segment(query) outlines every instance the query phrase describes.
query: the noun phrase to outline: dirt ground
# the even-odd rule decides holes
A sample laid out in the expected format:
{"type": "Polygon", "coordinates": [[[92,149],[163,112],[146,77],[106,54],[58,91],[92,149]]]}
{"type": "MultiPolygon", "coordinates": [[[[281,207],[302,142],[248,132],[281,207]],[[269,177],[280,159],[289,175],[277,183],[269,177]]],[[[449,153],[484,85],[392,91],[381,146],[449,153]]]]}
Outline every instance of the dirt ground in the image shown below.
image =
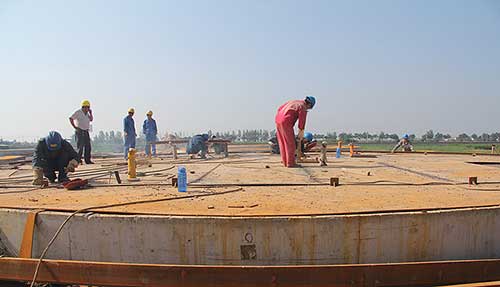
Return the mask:
{"type": "Polygon", "coordinates": [[[89,178],[92,187],[81,190],[69,191],[57,185],[42,189],[30,186],[32,168],[28,165],[21,166],[17,171],[6,169],[0,171],[0,208],[42,209],[67,211],[118,203],[132,203],[138,201],[154,201],[107,208],[94,208],[103,212],[141,214],[211,216],[273,216],[339,214],[371,212],[451,208],[500,205],[500,164],[481,165],[476,163],[500,161],[498,157],[481,156],[402,154],[375,154],[369,158],[330,158],[328,167],[320,167],[314,163],[304,163],[301,168],[285,168],[281,166],[279,156],[262,153],[245,153],[232,153],[229,158],[211,157],[207,160],[191,160],[184,158],[175,161],[168,156],[151,159],[151,168],[145,159],[139,159],[139,182],[127,182],[127,172],[122,159],[96,159],[96,165],[82,165],[71,178],[89,178]],[[186,193],[181,193],[171,186],[171,180],[180,164],[186,166],[191,186],[186,193]],[[115,178],[108,173],[118,169],[123,180],[122,185],[118,185],[115,178]],[[478,176],[479,185],[467,185],[468,176],[478,176]],[[331,177],[339,177],[340,187],[328,186],[331,177]]]}

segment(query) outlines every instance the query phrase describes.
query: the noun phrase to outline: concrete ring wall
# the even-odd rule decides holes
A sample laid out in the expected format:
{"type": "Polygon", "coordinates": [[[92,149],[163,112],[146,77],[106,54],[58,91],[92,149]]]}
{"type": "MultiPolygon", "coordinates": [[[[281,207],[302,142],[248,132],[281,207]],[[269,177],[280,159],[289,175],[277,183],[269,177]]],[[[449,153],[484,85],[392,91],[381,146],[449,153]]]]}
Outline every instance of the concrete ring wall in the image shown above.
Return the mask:
{"type": "MultiPolygon", "coordinates": [[[[136,263],[229,265],[295,265],[381,263],[421,261],[500,258],[500,208],[483,208],[425,212],[410,212],[356,215],[274,217],[225,217],[120,215],[92,213],[76,215],[65,227],[47,254],[46,258],[56,259],[136,263]]],[[[19,252],[28,210],[0,209],[0,251],[15,257],[19,252]]],[[[33,249],[33,257],[39,257],[48,242],[69,213],[59,212],[40,212],[36,221],[33,249]]]]}

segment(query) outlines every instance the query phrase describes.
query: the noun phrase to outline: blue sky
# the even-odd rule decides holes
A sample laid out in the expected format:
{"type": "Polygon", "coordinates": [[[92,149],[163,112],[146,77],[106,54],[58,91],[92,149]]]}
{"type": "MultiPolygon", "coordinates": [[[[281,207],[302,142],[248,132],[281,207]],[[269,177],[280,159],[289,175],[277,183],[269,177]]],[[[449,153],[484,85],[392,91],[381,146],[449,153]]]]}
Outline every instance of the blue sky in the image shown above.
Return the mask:
{"type": "Polygon", "coordinates": [[[308,116],[307,129],[312,131],[421,133],[430,128],[448,133],[500,131],[500,1],[493,1],[264,1],[207,1],[22,1],[0,0],[0,93],[3,103],[0,107],[0,137],[32,140],[54,129],[69,137],[72,131],[68,118],[84,98],[90,100],[95,114],[94,130],[119,130],[129,106],[137,110],[136,123],[138,127],[148,109],[153,109],[161,132],[172,131],[201,132],[209,130],[273,129],[275,111],[285,100],[302,98],[308,93],[316,96],[319,104],[308,116]]]}

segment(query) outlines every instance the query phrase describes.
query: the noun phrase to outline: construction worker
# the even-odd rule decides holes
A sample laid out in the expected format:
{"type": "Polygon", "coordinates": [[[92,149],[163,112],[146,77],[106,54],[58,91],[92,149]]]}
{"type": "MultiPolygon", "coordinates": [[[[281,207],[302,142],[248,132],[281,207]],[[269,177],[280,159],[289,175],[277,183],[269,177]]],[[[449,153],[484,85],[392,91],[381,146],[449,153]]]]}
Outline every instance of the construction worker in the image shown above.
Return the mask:
{"type": "Polygon", "coordinates": [[[304,135],[304,137],[301,143],[301,147],[302,153],[311,151],[317,144],[317,141],[313,139],[313,134],[309,132],[305,132],[304,135]]]}
{"type": "Polygon", "coordinates": [[[271,153],[274,154],[280,154],[280,150],[278,141],[276,136],[272,136],[268,141],[268,143],[271,149],[271,153]]]}
{"type": "Polygon", "coordinates": [[[135,123],[133,117],[133,116],[135,112],[134,108],[129,108],[128,113],[128,115],[124,118],[123,122],[124,140],[124,157],[126,161],[128,158],[128,153],[130,148],[135,148],[136,142],[136,136],[137,136],[135,128],[135,123]]]}
{"type": "MultiPolygon", "coordinates": [[[[215,142],[217,143],[212,143],[211,145],[215,153],[215,154],[219,155],[224,152],[226,148],[224,144],[219,142],[220,143],[215,142]]],[[[211,140],[213,141],[217,140],[217,137],[214,135],[212,135],[211,140]]]]}
{"type": "Polygon", "coordinates": [[[78,152],[79,157],[79,161],[81,164],[82,160],[81,159],[83,154],[86,165],[87,164],[94,164],[91,160],[91,142],[89,132],[90,128],[90,124],[93,120],[93,116],[92,111],[90,107],[90,103],[87,99],[81,102],[81,108],[74,112],[72,116],[69,119],[70,123],[75,130],[75,134],[78,152]]]}
{"type": "Polygon", "coordinates": [[[156,144],[150,142],[154,142],[157,141],[157,127],[156,122],[152,117],[153,113],[152,111],[148,111],[146,115],[147,115],[147,117],[144,122],[143,125],[143,134],[145,135],[146,139],[146,155],[151,155],[151,151],[153,156],[156,156],[156,144]]]}
{"type": "Polygon", "coordinates": [[[287,167],[297,167],[295,155],[297,148],[294,130],[294,126],[298,119],[298,130],[299,128],[298,137],[300,143],[303,140],[307,114],[308,110],[313,108],[316,102],[315,98],[312,96],[308,96],[303,100],[293,100],[286,103],[279,107],[275,119],[277,129],[277,136],[283,164],[287,167]]]}
{"type": "Polygon", "coordinates": [[[409,136],[408,134],[404,134],[400,141],[395,145],[391,152],[393,153],[398,149],[401,147],[405,152],[411,152],[413,151],[413,147],[410,141],[409,140],[409,136]]]}
{"type": "Polygon", "coordinates": [[[198,134],[200,135],[196,135],[191,138],[187,145],[186,152],[189,156],[190,154],[193,159],[195,155],[199,155],[200,158],[205,159],[208,151],[208,147],[207,142],[209,139],[209,135],[207,134],[198,134]]]}
{"type": "Polygon", "coordinates": [[[43,185],[43,175],[52,183],[54,183],[56,179],[56,172],[58,172],[57,177],[59,184],[68,181],[67,172],[74,172],[78,166],[79,156],[77,152],[73,148],[70,143],[63,139],[59,133],[55,131],[51,131],[45,138],[40,139],[35,149],[32,162],[34,177],[32,184],[35,185],[43,185]]]}
{"type": "MultiPolygon", "coordinates": [[[[304,137],[301,143],[301,147],[302,153],[311,151],[317,144],[317,141],[313,139],[313,134],[309,132],[304,132],[304,137]]],[[[269,144],[271,149],[271,153],[276,154],[280,154],[280,150],[278,141],[276,135],[268,140],[268,144],[269,144]]],[[[298,137],[297,139],[297,144],[298,142],[298,137]]]]}
{"type": "Polygon", "coordinates": [[[328,142],[324,141],[321,143],[320,150],[320,159],[319,157],[320,166],[327,166],[327,143],[328,142]]]}

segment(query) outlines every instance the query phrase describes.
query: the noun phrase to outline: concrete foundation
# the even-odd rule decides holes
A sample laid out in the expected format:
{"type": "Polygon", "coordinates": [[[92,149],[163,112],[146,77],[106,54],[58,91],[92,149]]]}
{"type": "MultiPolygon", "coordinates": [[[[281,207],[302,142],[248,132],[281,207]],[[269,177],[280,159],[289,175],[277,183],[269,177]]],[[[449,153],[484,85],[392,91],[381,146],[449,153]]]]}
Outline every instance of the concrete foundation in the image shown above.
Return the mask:
{"type": "MultiPolygon", "coordinates": [[[[446,211],[386,213],[358,215],[273,217],[218,217],[196,216],[145,216],[97,214],[93,213],[78,215],[71,219],[47,254],[46,258],[56,259],[141,263],[231,265],[272,265],[378,263],[470,259],[499,258],[500,251],[500,208],[468,209],[446,211]]],[[[0,209],[0,248],[14,256],[18,254],[28,212],[24,210],[0,209]]],[[[39,257],[41,252],[68,214],[60,212],[42,212],[37,216],[33,248],[33,257],[39,257]]]]}

